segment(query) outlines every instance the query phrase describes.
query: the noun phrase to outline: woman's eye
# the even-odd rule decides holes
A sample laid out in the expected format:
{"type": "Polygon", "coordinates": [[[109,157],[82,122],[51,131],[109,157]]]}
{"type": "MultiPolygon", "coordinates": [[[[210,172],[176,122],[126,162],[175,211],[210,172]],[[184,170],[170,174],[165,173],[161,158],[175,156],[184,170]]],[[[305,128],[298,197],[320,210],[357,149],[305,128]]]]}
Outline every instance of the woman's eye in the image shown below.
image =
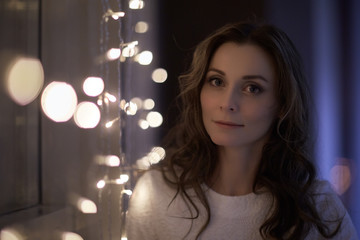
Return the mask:
{"type": "Polygon", "coordinates": [[[246,91],[253,94],[257,94],[262,92],[262,88],[259,87],[255,85],[250,85],[246,87],[246,91]]]}
{"type": "Polygon", "coordinates": [[[223,80],[222,80],[218,78],[212,78],[208,81],[212,84],[210,85],[217,86],[222,86],[223,84],[223,80]]]}

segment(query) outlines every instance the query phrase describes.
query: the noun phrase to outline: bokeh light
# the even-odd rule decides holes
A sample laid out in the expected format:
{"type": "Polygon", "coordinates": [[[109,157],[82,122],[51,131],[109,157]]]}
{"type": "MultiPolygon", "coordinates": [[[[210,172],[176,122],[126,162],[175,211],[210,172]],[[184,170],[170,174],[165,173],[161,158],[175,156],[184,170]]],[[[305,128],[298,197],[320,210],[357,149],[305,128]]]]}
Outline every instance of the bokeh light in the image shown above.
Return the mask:
{"type": "Polygon", "coordinates": [[[6,229],[2,229],[0,233],[0,239],[3,240],[21,240],[25,239],[21,236],[21,234],[17,232],[17,231],[13,229],[5,228],[6,229]]]}
{"type": "Polygon", "coordinates": [[[61,236],[61,240],[84,240],[79,234],[71,232],[64,232],[61,236]]]}
{"type": "Polygon", "coordinates": [[[56,122],[65,122],[69,120],[73,115],[75,111],[77,104],[77,97],[76,93],[74,89],[70,84],[63,82],[56,82],[56,81],[49,84],[44,90],[42,94],[41,101],[41,105],[43,111],[47,117],[56,122]]]}
{"type": "Polygon", "coordinates": [[[101,189],[105,187],[106,183],[104,180],[99,180],[96,185],[98,189],[101,189]]]}
{"type": "Polygon", "coordinates": [[[83,84],[83,90],[85,93],[87,95],[91,97],[95,97],[100,95],[103,92],[104,88],[104,82],[102,78],[98,77],[90,77],[86,78],[83,84]]]}
{"type": "Polygon", "coordinates": [[[154,111],[152,111],[148,113],[146,117],[147,122],[148,122],[150,127],[154,128],[158,127],[162,124],[163,120],[163,119],[162,115],[158,112],[154,111]]]}
{"type": "Polygon", "coordinates": [[[145,99],[143,102],[143,108],[146,110],[151,110],[155,107],[155,103],[154,100],[149,98],[150,99],[145,99]]]}
{"type": "Polygon", "coordinates": [[[147,32],[149,27],[147,22],[141,21],[140,21],[136,23],[135,28],[135,32],[139,33],[143,33],[147,32]]]}
{"type": "Polygon", "coordinates": [[[152,52],[148,51],[144,51],[142,52],[137,55],[136,56],[136,62],[137,60],[139,64],[144,65],[148,65],[152,62],[153,58],[153,56],[152,52]]]}
{"type": "Polygon", "coordinates": [[[100,121],[101,115],[100,111],[98,107],[95,103],[89,102],[83,102],[79,103],[74,114],[74,120],[78,127],[87,129],[94,128],[97,126],[100,121]]]}
{"type": "Polygon", "coordinates": [[[78,203],[77,201],[77,206],[79,210],[83,213],[88,214],[92,214],[97,213],[97,208],[96,204],[92,201],[88,199],[84,198],[79,198],[78,203]]]}
{"type": "Polygon", "coordinates": [[[146,120],[142,119],[141,118],[138,122],[139,127],[144,130],[148,129],[150,125],[149,124],[146,120]]]}
{"type": "Polygon", "coordinates": [[[127,115],[135,115],[137,111],[137,105],[134,103],[130,101],[131,102],[126,103],[124,107],[124,111],[125,111],[127,115]]]}
{"type": "Polygon", "coordinates": [[[18,104],[23,106],[28,104],[32,102],[40,93],[44,83],[44,73],[43,68],[41,63],[38,59],[30,58],[17,58],[10,66],[5,77],[5,83],[7,92],[12,100],[18,104]]]}
{"type": "Polygon", "coordinates": [[[166,81],[167,80],[168,74],[166,70],[162,68],[158,68],[154,70],[152,74],[152,78],[154,82],[158,83],[162,83],[166,81]]]}
{"type": "Polygon", "coordinates": [[[112,48],[108,50],[106,54],[107,61],[108,60],[115,60],[119,58],[121,54],[121,52],[120,48],[112,48]]]}
{"type": "Polygon", "coordinates": [[[135,97],[131,99],[131,102],[135,104],[136,104],[137,108],[137,109],[141,109],[143,104],[142,100],[140,98],[136,97],[135,97]]]}
{"type": "Polygon", "coordinates": [[[129,8],[132,9],[143,9],[145,4],[144,5],[144,1],[142,0],[130,0],[129,3],[129,8]]]}
{"type": "Polygon", "coordinates": [[[331,168],[330,173],[330,181],[334,190],[338,195],[342,195],[343,194],[348,190],[351,185],[352,179],[350,166],[350,162],[348,159],[344,158],[340,158],[339,160],[338,158],[337,164],[331,168]]]}

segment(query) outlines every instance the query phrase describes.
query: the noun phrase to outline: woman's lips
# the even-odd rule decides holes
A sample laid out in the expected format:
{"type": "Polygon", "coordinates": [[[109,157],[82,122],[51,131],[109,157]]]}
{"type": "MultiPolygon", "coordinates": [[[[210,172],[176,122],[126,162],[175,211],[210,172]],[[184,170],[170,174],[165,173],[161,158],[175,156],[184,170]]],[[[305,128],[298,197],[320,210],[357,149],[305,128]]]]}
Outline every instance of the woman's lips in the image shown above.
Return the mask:
{"type": "Polygon", "coordinates": [[[235,122],[221,121],[214,121],[214,123],[220,126],[225,127],[235,128],[238,127],[244,127],[244,125],[243,124],[233,123],[235,122]]]}

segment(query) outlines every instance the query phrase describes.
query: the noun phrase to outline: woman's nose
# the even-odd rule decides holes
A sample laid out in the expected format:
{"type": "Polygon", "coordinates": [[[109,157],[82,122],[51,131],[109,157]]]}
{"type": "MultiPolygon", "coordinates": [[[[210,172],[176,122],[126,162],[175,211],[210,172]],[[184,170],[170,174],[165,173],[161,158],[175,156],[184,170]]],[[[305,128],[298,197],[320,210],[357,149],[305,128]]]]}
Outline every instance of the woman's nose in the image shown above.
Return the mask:
{"type": "Polygon", "coordinates": [[[225,92],[225,93],[222,97],[221,103],[220,105],[220,109],[224,111],[227,111],[234,112],[239,110],[238,100],[239,101],[237,94],[234,90],[229,90],[225,92]]]}

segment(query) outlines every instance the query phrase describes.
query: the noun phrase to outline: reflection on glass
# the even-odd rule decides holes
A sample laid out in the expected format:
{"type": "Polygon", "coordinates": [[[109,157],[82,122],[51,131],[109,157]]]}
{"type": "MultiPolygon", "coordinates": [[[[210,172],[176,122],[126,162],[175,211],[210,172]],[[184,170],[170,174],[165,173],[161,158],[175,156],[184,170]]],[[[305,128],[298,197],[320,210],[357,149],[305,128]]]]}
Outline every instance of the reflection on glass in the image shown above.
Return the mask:
{"type": "Polygon", "coordinates": [[[72,86],[67,83],[63,82],[56,82],[56,81],[49,84],[45,89],[42,94],[41,100],[41,104],[43,112],[52,120],[56,122],[65,122],[69,120],[73,115],[75,111],[77,104],[77,96],[75,91],[72,86]]]}

